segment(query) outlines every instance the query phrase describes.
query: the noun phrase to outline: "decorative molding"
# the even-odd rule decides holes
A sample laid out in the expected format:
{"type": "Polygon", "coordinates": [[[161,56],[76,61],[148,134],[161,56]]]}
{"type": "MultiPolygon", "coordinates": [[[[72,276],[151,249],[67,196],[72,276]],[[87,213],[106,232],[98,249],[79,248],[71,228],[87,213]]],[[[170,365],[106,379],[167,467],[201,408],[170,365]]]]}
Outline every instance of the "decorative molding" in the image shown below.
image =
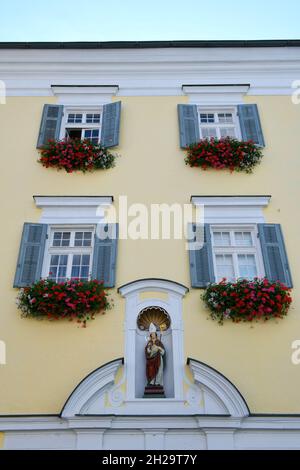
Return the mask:
{"type": "Polygon", "coordinates": [[[5,431],[4,450],[29,449],[82,449],[109,450],[150,449],[159,448],[160,450],[223,449],[294,449],[300,450],[300,417],[281,416],[266,416],[259,419],[251,417],[237,418],[225,416],[203,416],[199,415],[179,416],[171,416],[146,415],[140,416],[79,416],[72,418],[46,417],[0,417],[0,431],[5,431]]]}
{"type": "Polygon", "coordinates": [[[58,103],[66,105],[91,105],[104,104],[112,101],[112,96],[116,95],[119,89],[118,85],[112,86],[98,85],[100,86],[81,86],[59,85],[51,85],[52,92],[58,99],[58,103]]]}
{"type": "Polygon", "coordinates": [[[98,397],[102,393],[104,389],[107,389],[109,385],[114,385],[116,374],[123,363],[123,359],[117,359],[106,364],[90,374],[78,385],[67,401],[61,413],[61,418],[73,417],[82,413],[85,413],[88,405],[98,397]]]}
{"type": "Polygon", "coordinates": [[[104,221],[105,209],[108,209],[111,205],[113,201],[113,196],[34,196],[35,203],[38,208],[42,209],[42,213],[39,222],[49,224],[96,224],[104,221]]]}
{"type": "Polygon", "coordinates": [[[189,97],[189,102],[195,104],[206,106],[215,105],[222,106],[226,105],[231,106],[243,103],[243,97],[249,92],[250,85],[183,85],[182,88],[183,92],[189,97]]]}
{"type": "Polygon", "coordinates": [[[267,207],[272,197],[267,195],[265,196],[192,196],[191,201],[195,206],[201,210],[204,210],[204,221],[207,223],[224,223],[228,224],[237,223],[265,223],[265,218],[263,212],[263,208],[267,207]]]}
{"type": "Polygon", "coordinates": [[[292,95],[292,84],[296,77],[300,75],[299,47],[230,47],[226,48],[213,47],[206,48],[196,47],[128,49],[87,49],[83,50],[77,49],[2,49],[0,56],[0,75],[6,86],[7,96],[53,96],[51,86],[57,83],[61,85],[90,86],[96,83],[100,86],[109,85],[113,88],[117,82],[119,86],[118,96],[150,96],[154,95],[183,96],[182,84],[218,85],[215,78],[222,76],[222,84],[249,83],[250,87],[248,95],[292,95]]]}
{"type": "MultiPolygon", "coordinates": [[[[202,363],[193,359],[189,359],[188,362],[190,368],[193,374],[195,382],[201,386],[199,387],[206,389],[211,395],[214,399],[221,402],[225,409],[224,411],[233,417],[241,418],[249,415],[249,409],[244,399],[234,385],[225,377],[217,371],[202,363]]],[[[206,397],[204,397],[204,405],[206,401],[206,397]]],[[[205,413],[210,410],[205,409],[205,413]]]]}
{"type": "Polygon", "coordinates": [[[124,297],[126,297],[130,294],[135,293],[156,291],[161,292],[173,292],[179,295],[183,296],[190,290],[185,286],[176,282],[163,279],[151,278],[149,279],[142,279],[128,283],[123,285],[118,288],[118,292],[124,297]]]}

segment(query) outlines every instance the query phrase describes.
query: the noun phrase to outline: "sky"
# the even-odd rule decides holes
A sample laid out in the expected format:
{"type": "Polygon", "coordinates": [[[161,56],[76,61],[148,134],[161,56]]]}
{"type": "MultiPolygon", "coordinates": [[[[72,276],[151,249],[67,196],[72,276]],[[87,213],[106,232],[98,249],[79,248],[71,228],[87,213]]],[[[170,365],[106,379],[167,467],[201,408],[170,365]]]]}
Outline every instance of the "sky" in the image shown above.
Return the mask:
{"type": "Polygon", "coordinates": [[[166,0],[32,0],[0,0],[0,41],[122,41],[165,40],[275,39],[300,39],[300,0],[166,0]]]}

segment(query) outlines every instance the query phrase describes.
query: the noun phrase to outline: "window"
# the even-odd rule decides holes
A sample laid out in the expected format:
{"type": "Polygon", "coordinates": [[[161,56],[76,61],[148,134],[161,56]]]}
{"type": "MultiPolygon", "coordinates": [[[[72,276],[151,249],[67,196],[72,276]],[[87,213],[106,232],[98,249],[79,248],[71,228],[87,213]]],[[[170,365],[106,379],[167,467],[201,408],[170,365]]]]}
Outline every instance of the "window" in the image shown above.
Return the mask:
{"type": "Polygon", "coordinates": [[[72,107],[66,107],[64,114],[64,119],[62,125],[61,134],[61,138],[80,139],[88,139],[95,144],[100,143],[100,131],[102,123],[101,124],[102,114],[100,108],[75,109],[72,107]]]}
{"type": "Polygon", "coordinates": [[[92,227],[76,228],[66,228],[54,227],[50,229],[49,243],[45,258],[45,276],[58,282],[63,282],[67,279],[74,279],[89,280],[91,273],[91,267],[93,244],[93,235],[94,231],[92,227]]]}
{"type": "Polygon", "coordinates": [[[198,109],[200,132],[200,138],[203,139],[217,138],[218,139],[226,137],[238,138],[240,133],[239,130],[238,122],[235,108],[217,109],[206,109],[199,107],[198,109]]]}
{"type": "Polygon", "coordinates": [[[264,273],[260,251],[257,242],[257,236],[256,227],[239,227],[211,226],[213,257],[215,276],[217,282],[224,278],[229,281],[233,281],[240,278],[252,279],[257,276],[262,277],[264,273]]]}

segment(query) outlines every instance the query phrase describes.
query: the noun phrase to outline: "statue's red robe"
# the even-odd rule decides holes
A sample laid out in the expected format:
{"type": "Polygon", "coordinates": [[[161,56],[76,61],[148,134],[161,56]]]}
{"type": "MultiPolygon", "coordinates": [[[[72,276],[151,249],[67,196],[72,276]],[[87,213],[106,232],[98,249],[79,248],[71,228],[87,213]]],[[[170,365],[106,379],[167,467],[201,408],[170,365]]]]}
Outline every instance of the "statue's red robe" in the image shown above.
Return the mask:
{"type": "MultiPolygon", "coordinates": [[[[158,351],[155,355],[155,356],[151,357],[147,350],[149,345],[153,341],[149,341],[146,346],[145,348],[146,362],[146,375],[148,384],[153,380],[156,378],[161,362],[161,355],[158,351]]],[[[155,344],[163,349],[164,349],[164,347],[162,343],[157,339],[155,342],[155,344]]]]}

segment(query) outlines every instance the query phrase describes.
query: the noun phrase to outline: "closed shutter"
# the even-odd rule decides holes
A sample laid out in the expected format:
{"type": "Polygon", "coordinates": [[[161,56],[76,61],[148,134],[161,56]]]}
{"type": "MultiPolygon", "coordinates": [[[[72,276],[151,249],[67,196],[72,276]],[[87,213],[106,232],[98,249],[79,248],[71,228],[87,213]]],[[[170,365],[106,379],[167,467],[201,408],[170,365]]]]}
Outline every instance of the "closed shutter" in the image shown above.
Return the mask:
{"type": "Polygon", "coordinates": [[[215,282],[215,279],[213,265],[213,258],[211,241],[210,226],[209,224],[199,225],[201,224],[189,224],[189,232],[190,248],[192,247],[196,240],[203,240],[203,244],[202,248],[194,250],[195,249],[189,249],[190,273],[192,287],[205,288],[210,283],[215,282]]]}
{"type": "Polygon", "coordinates": [[[258,109],[256,104],[243,104],[238,106],[238,113],[240,124],[241,131],[242,135],[242,139],[245,141],[251,140],[259,146],[264,147],[265,145],[262,129],[259,116],[258,109]]]}
{"type": "Polygon", "coordinates": [[[178,107],[179,129],[180,131],[180,147],[185,148],[190,145],[199,141],[200,137],[199,125],[198,116],[197,105],[189,105],[179,104],[178,107]]]}
{"type": "Polygon", "coordinates": [[[37,144],[37,148],[41,148],[44,145],[51,139],[55,140],[59,140],[61,124],[63,113],[63,105],[57,105],[45,104],[43,110],[42,118],[40,128],[38,140],[37,144]]]}
{"type": "Polygon", "coordinates": [[[20,247],[14,283],[14,287],[23,287],[28,286],[39,280],[41,277],[45,246],[47,235],[47,224],[25,223],[23,227],[23,232],[20,247]]]}
{"type": "Polygon", "coordinates": [[[119,144],[120,117],[121,111],[121,101],[118,102],[110,103],[103,106],[102,126],[101,133],[101,145],[106,148],[116,146],[119,144]]]}
{"type": "Polygon", "coordinates": [[[100,224],[97,228],[97,232],[95,235],[94,251],[93,255],[92,278],[104,282],[104,286],[109,287],[114,287],[115,285],[116,264],[118,235],[118,224],[100,224]]]}
{"type": "Polygon", "coordinates": [[[293,287],[292,279],[285,247],[284,240],[280,224],[258,224],[258,231],[263,257],[266,276],[269,280],[274,282],[279,281],[283,283],[288,287],[293,287]]]}

